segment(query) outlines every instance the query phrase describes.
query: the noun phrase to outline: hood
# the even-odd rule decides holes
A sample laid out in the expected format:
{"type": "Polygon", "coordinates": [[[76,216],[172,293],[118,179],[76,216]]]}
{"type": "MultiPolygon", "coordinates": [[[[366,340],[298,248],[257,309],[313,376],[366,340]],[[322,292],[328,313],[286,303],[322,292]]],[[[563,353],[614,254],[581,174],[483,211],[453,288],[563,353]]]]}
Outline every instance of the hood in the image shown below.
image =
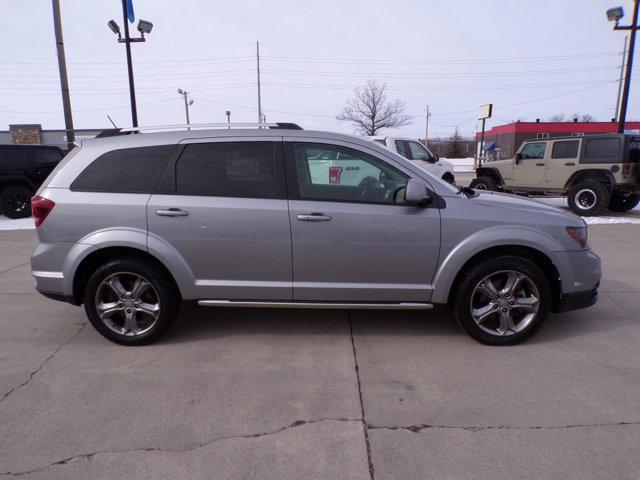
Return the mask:
{"type": "Polygon", "coordinates": [[[538,215],[543,214],[549,215],[561,221],[565,222],[566,226],[572,226],[581,227],[587,225],[582,218],[569,211],[562,208],[549,205],[539,201],[515,195],[497,192],[484,192],[476,190],[478,196],[471,199],[482,205],[490,207],[516,209],[533,213],[538,215]]]}
{"type": "Polygon", "coordinates": [[[443,166],[453,169],[453,163],[447,160],[441,159],[439,159],[436,163],[443,166]]]}

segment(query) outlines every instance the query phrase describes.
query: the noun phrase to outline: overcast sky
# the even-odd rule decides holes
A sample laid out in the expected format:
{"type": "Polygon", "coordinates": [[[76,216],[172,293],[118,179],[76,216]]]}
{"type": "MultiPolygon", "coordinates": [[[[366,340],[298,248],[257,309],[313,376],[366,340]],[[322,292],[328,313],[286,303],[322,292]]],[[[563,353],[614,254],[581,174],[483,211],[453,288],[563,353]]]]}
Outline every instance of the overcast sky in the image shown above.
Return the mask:
{"type": "MultiPolygon", "coordinates": [[[[586,113],[604,121],[613,117],[624,32],[613,32],[604,15],[607,7],[623,4],[628,22],[633,8],[631,0],[464,0],[364,1],[332,0],[315,1],[133,0],[136,17],[151,20],[155,27],[146,43],[133,45],[134,66],[141,126],[184,122],[184,105],[176,91],[179,87],[191,91],[195,103],[190,110],[192,123],[226,121],[225,110],[231,110],[233,122],[257,121],[256,40],[261,42],[262,104],[268,120],[295,122],[306,128],[352,133],[352,126],[334,120],[354,88],[372,77],[388,86],[388,98],[402,100],[415,121],[400,133],[412,136],[424,136],[424,113],[428,104],[432,113],[429,137],[450,135],[456,124],[465,136],[475,132],[478,106],[493,102],[495,115],[488,125],[540,118],[544,120],[556,113],[586,113]]],[[[45,128],[64,128],[50,0],[1,0],[0,24],[3,40],[0,47],[0,130],[8,129],[9,123],[40,123],[45,128]]],[[[112,17],[122,26],[121,0],[61,0],[63,27],[75,128],[109,128],[108,113],[119,126],[131,125],[124,47],[105,25],[112,17]]],[[[632,84],[628,119],[639,117],[640,80],[632,84]]]]}

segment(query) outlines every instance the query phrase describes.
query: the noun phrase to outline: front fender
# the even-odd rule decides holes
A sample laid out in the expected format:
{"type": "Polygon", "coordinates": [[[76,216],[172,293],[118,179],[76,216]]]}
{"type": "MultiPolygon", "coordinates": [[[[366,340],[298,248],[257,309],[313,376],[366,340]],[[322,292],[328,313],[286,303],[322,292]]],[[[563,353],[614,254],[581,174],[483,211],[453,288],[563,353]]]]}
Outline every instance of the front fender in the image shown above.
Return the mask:
{"type": "Polygon", "coordinates": [[[458,273],[471,258],[485,250],[495,247],[520,246],[535,249],[548,257],[554,264],[563,279],[563,272],[569,267],[558,252],[566,249],[551,236],[540,230],[522,225],[506,225],[502,226],[495,226],[478,231],[466,237],[447,251],[442,251],[442,257],[433,282],[433,288],[432,303],[447,303],[453,283],[458,273]]]}

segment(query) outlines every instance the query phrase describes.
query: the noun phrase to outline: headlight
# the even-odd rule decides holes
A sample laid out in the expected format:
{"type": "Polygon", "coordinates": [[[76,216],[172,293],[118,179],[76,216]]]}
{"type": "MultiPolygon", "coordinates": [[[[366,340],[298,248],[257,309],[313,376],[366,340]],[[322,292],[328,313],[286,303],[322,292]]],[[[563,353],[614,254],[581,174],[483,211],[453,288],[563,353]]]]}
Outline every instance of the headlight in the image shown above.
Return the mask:
{"type": "Polygon", "coordinates": [[[589,249],[588,228],[586,227],[566,227],[566,230],[569,235],[575,242],[577,246],[583,249],[589,249]]]}

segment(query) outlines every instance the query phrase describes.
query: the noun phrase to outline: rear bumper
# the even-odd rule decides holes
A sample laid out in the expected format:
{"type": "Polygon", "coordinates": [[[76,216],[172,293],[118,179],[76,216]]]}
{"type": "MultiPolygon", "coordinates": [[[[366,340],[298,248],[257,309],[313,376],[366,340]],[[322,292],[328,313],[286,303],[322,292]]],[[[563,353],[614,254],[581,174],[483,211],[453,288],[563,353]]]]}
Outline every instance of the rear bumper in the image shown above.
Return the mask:
{"type": "Polygon", "coordinates": [[[58,293],[48,292],[36,287],[37,292],[50,299],[63,302],[68,303],[75,306],[79,306],[79,303],[74,299],[73,295],[66,295],[58,293]]]}
{"type": "Polygon", "coordinates": [[[598,285],[591,290],[587,291],[576,292],[561,294],[555,311],[557,313],[587,308],[595,304],[598,298],[598,285]]]}

